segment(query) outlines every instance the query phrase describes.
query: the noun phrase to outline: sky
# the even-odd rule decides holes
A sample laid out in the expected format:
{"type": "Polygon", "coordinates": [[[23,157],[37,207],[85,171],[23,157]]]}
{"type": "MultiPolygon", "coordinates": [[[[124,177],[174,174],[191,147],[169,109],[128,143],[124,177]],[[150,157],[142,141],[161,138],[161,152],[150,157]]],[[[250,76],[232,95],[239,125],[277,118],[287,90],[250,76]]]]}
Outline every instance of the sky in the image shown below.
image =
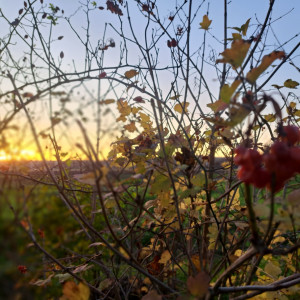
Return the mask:
{"type": "MultiPolygon", "coordinates": [[[[49,11],[49,2],[63,9],[65,18],[72,16],[71,21],[74,31],[72,31],[65,20],[58,20],[58,25],[52,28],[53,43],[51,54],[59,62],[59,54],[63,51],[64,57],[61,61],[63,69],[70,72],[76,65],[76,70],[83,70],[85,62],[85,49],[75,33],[84,38],[86,25],[86,15],[83,8],[79,8],[78,0],[44,0],[44,10],[49,11]],[[56,40],[60,36],[64,36],[63,40],[56,40]]],[[[287,53],[298,43],[300,38],[295,35],[300,34],[300,0],[276,0],[272,15],[272,24],[266,41],[267,51],[283,50],[287,53]],[[276,48],[278,45],[290,40],[284,47],[276,48]]],[[[205,57],[209,60],[212,56],[217,56],[222,52],[223,30],[223,1],[219,0],[203,1],[192,24],[191,39],[191,52],[199,48],[203,41],[204,31],[199,29],[199,24],[202,20],[202,16],[207,13],[212,22],[210,29],[207,33],[205,57]]],[[[96,9],[90,12],[89,20],[91,45],[95,48],[98,42],[105,35],[104,43],[111,37],[116,41],[116,48],[110,48],[105,55],[104,67],[119,65],[120,45],[122,41],[113,29],[119,30],[119,17],[106,10],[96,9]]],[[[241,26],[251,17],[247,38],[256,33],[257,25],[263,22],[270,0],[233,0],[228,2],[228,35],[235,31],[229,27],[241,26]]],[[[72,96],[72,101],[66,105],[68,110],[76,113],[74,118],[80,118],[79,109],[83,111],[85,117],[89,118],[89,122],[85,123],[89,135],[93,141],[96,137],[96,126],[93,120],[97,117],[96,109],[98,82],[93,80],[84,87],[78,87],[72,96]]],[[[74,148],[74,143],[82,139],[82,134],[76,125],[74,120],[70,120],[68,129],[62,125],[57,126],[57,136],[61,138],[62,145],[67,149],[74,148]]],[[[121,133],[116,131],[109,131],[109,129],[121,127],[114,121],[119,114],[113,106],[111,111],[102,117],[101,125],[103,132],[108,132],[103,140],[103,152],[108,152],[112,134],[116,136],[121,133]]],[[[136,36],[140,41],[144,41],[144,30],[147,19],[136,11],[135,1],[128,0],[129,9],[133,26],[136,36]]],[[[19,0],[8,1],[0,0],[0,6],[4,15],[12,22],[18,15],[18,10],[23,7],[23,1],[19,0]]],[[[36,110],[35,123],[38,128],[46,128],[49,124],[49,105],[47,101],[31,108],[36,110]]],[[[168,24],[168,17],[174,14],[176,5],[181,1],[169,0],[158,0],[157,3],[162,22],[168,24]]],[[[272,79],[272,83],[282,85],[285,80],[289,78],[297,80],[299,72],[288,65],[272,79]]],[[[205,77],[217,100],[219,91],[217,77],[214,66],[207,64],[205,70],[205,77]]],[[[161,40],[159,58],[159,65],[166,66],[171,65],[170,50],[165,46],[169,37],[165,36],[161,40]]],[[[128,63],[133,65],[137,64],[141,57],[138,47],[128,42],[128,63]]],[[[34,152],[33,140],[30,136],[23,141],[22,148],[25,156],[29,156],[30,151],[34,152]]],[[[172,79],[164,73],[159,79],[162,90],[168,92],[172,79]]],[[[12,49],[21,57],[26,49],[24,43],[18,41],[12,49]]],[[[4,21],[0,21],[2,31],[1,36],[10,30],[10,26],[4,21]]],[[[61,110],[60,101],[52,100],[53,112],[61,110]]],[[[23,135],[21,131],[12,134],[12,138],[20,143],[23,135]]],[[[293,64],[300,66],[299,50],[292,58],[293,64]]],[[[123,27],[124,32],[130,36],[130,29],[124,16],[123,27]]],[[[208,99],[204,93],[203,111],[208,111],[207,105],[208,99]]],[[[118,96],[124,95],[124,88],[118,87],[116,89],[118,96]]],[[[46,37],[49,32],[48,28],[39,28],[46,37]]],[[[103,95],[108,86],[103,83],[100,88],[103,95]]],[[[97,6],[106,6],[104,0],[96,1],[97,6]]],[[[194,1],[193,10],[198,5],[202,1],[194,1]]],[[[180,20],[175,19],[172,25],[176,27],[180,20]]],[[[274,97],[280,98],[273,89],[271,92],[274,97]]],[[[113,92],[104,97],[117,97],[113,92]]],[[[23,115],[18,122],[26,122],[23,115]]],[[[124,75],[125,69],[120,69],[120,73],[124,75]]],[[[5,89],[2,82],[1,91],[5,89]]],[[[283,89],[284,94],[290,92],[283,89]]],[[[1,157],[6,157],[4,152],[1,157]]]]}

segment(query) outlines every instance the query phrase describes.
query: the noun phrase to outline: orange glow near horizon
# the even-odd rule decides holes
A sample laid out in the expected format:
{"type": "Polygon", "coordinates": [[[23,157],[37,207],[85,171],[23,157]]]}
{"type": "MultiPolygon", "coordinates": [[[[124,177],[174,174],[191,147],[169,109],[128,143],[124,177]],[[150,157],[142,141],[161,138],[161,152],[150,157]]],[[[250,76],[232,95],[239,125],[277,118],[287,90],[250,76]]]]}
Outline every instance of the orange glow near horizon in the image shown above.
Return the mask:
{"type": "MultiPolygon", "coordinates": [[[[9,151],[1,150],[0,151],[0,161],[41,161],[42,159],[40,154],[37,150],[33,149],[14,149],[9,151]]],[[[63,160],[70,158],[75,160],[78,159],[84,159],[82,160],[88,159],[84,156],[86,155],[81,154],[79,149],[74,153],[70,152],[65,156],[60,158],[63,160]]],[[[44,154],[45,159],[51,161],[56,160],[53,150],[45,150],[43,154],[44,154]]],[[[99,159],[106,159],[110,150],[110,147],[104,147],[106,148],[102,149],[99,155],[99,159]]]]}

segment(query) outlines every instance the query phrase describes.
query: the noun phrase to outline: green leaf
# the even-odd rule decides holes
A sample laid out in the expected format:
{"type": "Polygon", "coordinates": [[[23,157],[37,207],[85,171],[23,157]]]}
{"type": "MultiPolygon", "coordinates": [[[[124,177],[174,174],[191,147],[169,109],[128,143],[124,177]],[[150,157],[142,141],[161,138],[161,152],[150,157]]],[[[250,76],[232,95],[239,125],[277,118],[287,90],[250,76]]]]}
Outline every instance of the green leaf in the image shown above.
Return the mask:
{"type": "Polygon", "coordinates": [[[293,79],[288,79],[284,82],[284,86],[288,88],[295,89],[296,89],[296,87],[300,84],[296,81],[291,80],[293,79]]]}
{"type": "Polygon", "coordinates": [[[249,23],[251,19],[250,17],[246,22],[246,23],[241,26],[241,31],[243,35],[243,36],[247,36],[246,35],[248,29],[249,23]]]}
{"type": "Polygon", "coordinates": [[[151,187],[151,192],[154,194],[158,194],[160,193],[169,191],[171,185],[171,181],[169,177],[163,174],[157,172],[153,175],[155,179],[151,187]]]}
{"type": "Polygon", "coordinates": [[[230,87],[228,84],[226,84],[221,88],[220,97],[222,101],[226,103],[229,103],[231,99],[233,94],[239,85],[240,85],[241,81],[242,80],[235,80],[230,87]]]}

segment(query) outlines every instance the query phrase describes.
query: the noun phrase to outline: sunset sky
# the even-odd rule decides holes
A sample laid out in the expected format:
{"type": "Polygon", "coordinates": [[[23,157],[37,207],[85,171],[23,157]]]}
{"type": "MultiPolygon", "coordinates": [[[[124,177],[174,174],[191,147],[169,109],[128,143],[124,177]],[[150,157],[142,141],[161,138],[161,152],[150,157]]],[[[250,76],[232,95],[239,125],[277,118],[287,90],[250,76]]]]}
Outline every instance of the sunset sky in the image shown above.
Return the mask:
{"type": "MultiPolygon", "coordinates": [[[[97,125],[94,121],[97,117],[97,99],[98,80],[92,80],[85,85],[75,89],[70,102],[64,107],[75,115],[67,119],[62,118],[61,124],[57,125],[56,136],[61,147],[73,155],[80,154],[80,150],[74,146],[78,142],[83,143],[82,134],[74,119],[88,118],[84,123],[89,137],[95,142],[97,125]],[[67,120],[68,125],[60,125],[67,120]]],[[[299,38],[294,38],[300,31],[300,5],[299,0],[277,0],[273,9],[272,22],[266,44],[270,52],[274,50],[282,50],[287,53],[299,42],[299,38]],[[292,40],[278,49],[273,46],[292,40]]],[[[199,24],[202,20],[201,16],[205,15],[207,11],[212,23],[207,35],[207,57],[213,52],[217,55],[223,51],[222,44],[216,41],[223,41],[223,1],[219,0],[204,1],[192,26],[191,39],[191,49],[197,49],[202,42],[204,31],[199,29],[199,24]]],[[[59,55],[63,50],[64,56],[61,62],[63,70],[72,71],[75,66],[78,71],[84,69],[85,59],[85,49],[75,33],[71,31],[66,21],[61,19],[53,28],[52,37],[56,39],[60,36],[65,37],[61,40],[54,40],[51,55],[59,60],[59,55]]],[[[233,0],[228,2],[228,36],[234,31],[230,27],[240,26],[251,18],[247,36],[248,39],[257,27],[258,21],[262,23],[269,4],[269,0],[233,0]]],[[[105,66],[118,66],[120,51],[119,45],[121,41],[111,26],[105,27],[104,23],[110,23],[118,29],[118,17],[105,10],[96,9],[90,12],[91,44],[96,45],[106,29],[106,40],[111,37],[116,41],[116,47],[109,49],[105,58],[105,66]]],[[[16,121],[20,128],[16,131],[9,131],[7,138],[11,144],[8,148],[11,154],[6,153],[5,150],[0,150],[0,160],[11,158],[39,159],[33,137],[30,133],[25,115],[21,114],[16,121]],[[26,128],[26,138],[24,139],[26,128]]],[[[116,136],[120,136],[120,125],[115,122],[119,114],[113,103],[106,114],[101,116],[101,144],[102,151],[105,157],[109,150],[109,146],[116,136]]],[[[52,3],[63,9],[65,17],[73,15],[71,19],[74,28],[78,35],[84,37],[86,22],[86,16],[83,8],[79,9],[79,1],[61,0],[45,1],[44,4],[52,3]]],[[[49,102],[46,97],[46,101],[30,106],[30,110],[35,110],[34,122],[39,132],[50,127],[49,102]]],[[[135,33],[141,41],[144,37],[144,30],[147,19],[137,12],[134,1],[128,1],[135,33]]],[[[18,12],[23,6],[23,0],[15,0],[11,1],[1,1],[2,12],[12,23],[18,16],[18,12]]],[[[299,79],[299,71],[287,65],[271,81],[281,86],[287,78],[299,79]]],[[[174,13],[177,0],[160,0],[156,2],[160,9],[160,14],[165,20],[174,13]]],[[[214,67],[208,66],[205,77],[214,94],[218,97],[219,87],[214,67]]],[[[101,99],[124,97],[124,87],[115,86],[115,91],[103,96],[109,87],[105,82],[101,86],[101,99]]],[[[163,36],[160,51],[160,62],[163,67],[170,63],[170,50],[166,45],[168,38],[163,36]]],[[[129,64],[137,65],[140,54],[137,47],[132,46],[128,51],[129,64]]],[[[162,76],[160,80],[162,90],[169,91],[171,79],[167,76],[162,76]]],[[[21,57],[26,50],[24,43],[20,42],[13,47],[15,54],[21,57]]],[[[51,146],[48,140],[41,140],[47,159],[51,159],[51,146]]],[[[53,99],[52,104],[52,118],[55,111],[60,111],[62,106],[58,99],[53,99]]],[[[0,21],[2,35],[9,32],[10,27],[5,20],[0,21]]],[[[299,52],[293,56],[293,64],[300,66],[299,52]]],[[[2,82],[0,93],[12,88],[2,82]]],[[[124,33],[130,35],[129,28],[124,18],[124,33]]],[[[96,1],[97,6],[105,6],[106,0],[96,1]]],[[[203,103],[203,111],[208,111],[207,105],[206,99],[203,103]]],[[[271,94],[280,99],[277,92],[272,90],[271,94]]],[[[123,74],[127,69],[121,69],[119,73],[123,74]]],[[[288,91],[283,89],[282,92],[285,96],[288,91]]],[[[56,91],[62,91],[59,87],[56,91]]],[[[0,117],[4,118],[1,112],[0,117]]],[[[41,31],[46,29],[41,27],[41,31]]]]}

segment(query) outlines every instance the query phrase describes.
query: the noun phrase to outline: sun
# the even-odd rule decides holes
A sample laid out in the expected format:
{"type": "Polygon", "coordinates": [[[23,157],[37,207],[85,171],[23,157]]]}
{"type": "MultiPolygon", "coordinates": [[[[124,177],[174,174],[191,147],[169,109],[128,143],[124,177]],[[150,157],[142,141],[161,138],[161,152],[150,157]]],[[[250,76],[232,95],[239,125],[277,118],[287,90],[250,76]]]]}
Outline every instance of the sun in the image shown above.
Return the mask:
{"type": "Polygon", "coordinates": [[[17,161],[26,160],[39,160],[39,156],[37,152],[31,149],[23,149],[21,150],[17,149],[13,149],[8,152],[9,151],[0,150],[0,161],[9,161],[13,160],[17,161]]]}

